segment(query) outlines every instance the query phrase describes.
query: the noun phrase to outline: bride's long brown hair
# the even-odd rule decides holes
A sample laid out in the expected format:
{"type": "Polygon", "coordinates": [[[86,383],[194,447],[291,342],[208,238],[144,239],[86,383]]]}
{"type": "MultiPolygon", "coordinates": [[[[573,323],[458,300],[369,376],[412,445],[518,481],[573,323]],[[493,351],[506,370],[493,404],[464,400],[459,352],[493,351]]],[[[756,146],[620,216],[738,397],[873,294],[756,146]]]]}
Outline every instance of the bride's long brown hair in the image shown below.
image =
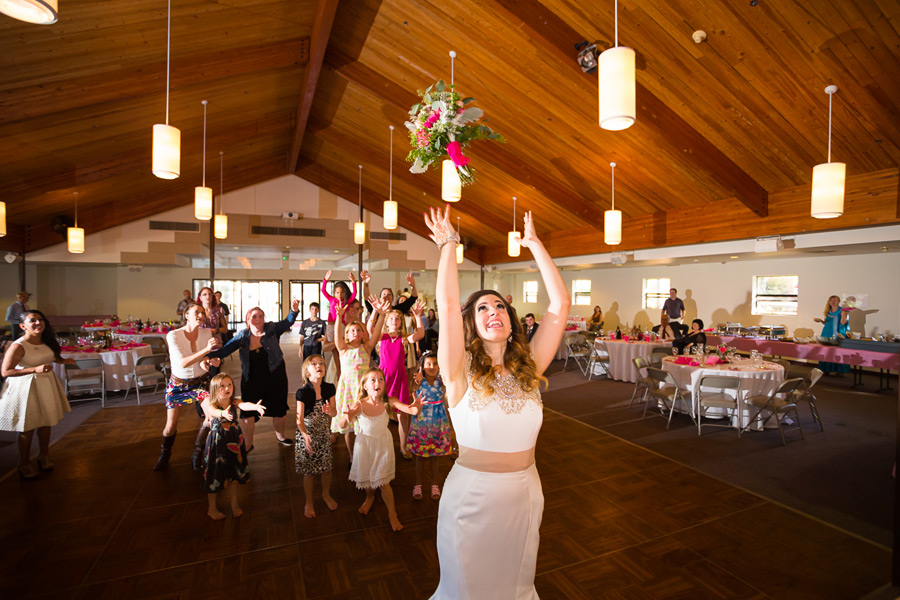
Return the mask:
{"type": "Polygon", "coordinates": [[[492,290],[482,290],[472,294],[465,303],[462,309],[465,346],[471,356],[472,384],[475,388],[490,395],[494,393],[493,380],[501,372],[503,365],[494,365],[489,355],[485,352],[483,342],[478,335],[475,320],[475,307],[478,301],[486,295],[496,296],[503,302],[509,318],[512,338],[507,344],[503,359],[504,365],[514,375],[522,390],[530,392],[542,383],[547,384],[547,379],[538,373],[524,330],[514,308],[508,304],[500,294],[492,290]]]}

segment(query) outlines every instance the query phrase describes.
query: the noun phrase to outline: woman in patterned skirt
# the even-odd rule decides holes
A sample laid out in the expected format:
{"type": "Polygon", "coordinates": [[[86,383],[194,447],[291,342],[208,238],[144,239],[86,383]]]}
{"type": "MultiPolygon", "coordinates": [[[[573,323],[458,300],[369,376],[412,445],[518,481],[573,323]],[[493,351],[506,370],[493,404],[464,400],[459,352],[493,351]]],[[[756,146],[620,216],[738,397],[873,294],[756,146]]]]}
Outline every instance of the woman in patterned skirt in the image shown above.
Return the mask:
{"type": "Polygon", "coordinates": [[[305,359],[301,368],[301,380],[304,386],[296,391],[297,409],[297,430],[295,448],[295,468],[297,473],[302,474],[306,502],[303,514],[308,518],[315,518],[313,498],[314,476],[321,474],[323,499],[330,510],[337,510],[337,504],[331,496],[330,491],[332,472],[332,452],[330,436],[330,427],[331,419],[337,416],[335,405],[335,386],[323,380],[326,368],[322,355],[312,354],[305,359]]]}

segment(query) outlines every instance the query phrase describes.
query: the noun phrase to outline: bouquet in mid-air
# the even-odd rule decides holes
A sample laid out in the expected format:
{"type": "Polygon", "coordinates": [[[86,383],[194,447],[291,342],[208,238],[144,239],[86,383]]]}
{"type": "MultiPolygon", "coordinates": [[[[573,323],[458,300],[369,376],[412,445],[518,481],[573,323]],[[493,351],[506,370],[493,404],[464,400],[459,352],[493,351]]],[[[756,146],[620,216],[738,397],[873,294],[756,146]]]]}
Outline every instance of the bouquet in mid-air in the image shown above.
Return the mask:
{"type": "Polygon", "coordinates": [[[505,142],[502,136],[483,124],[488,120],[482,118],[485,112],[480,108],[471,105],[475,99],[471,97],[463,98],[454,91],[454,85],[447,85],[442,79],[423,91],[418,91],[421,101],[412,106],[409,112],[410,120],[405,123],[410,133],[411,149],[406,160],[413,163],[409,171],[413,173],[425,173],[430,165],[446,156],[452,161],[464,186],[475,182],[475,173],[462,151],[472,141],[486,139],[505,142]]]}

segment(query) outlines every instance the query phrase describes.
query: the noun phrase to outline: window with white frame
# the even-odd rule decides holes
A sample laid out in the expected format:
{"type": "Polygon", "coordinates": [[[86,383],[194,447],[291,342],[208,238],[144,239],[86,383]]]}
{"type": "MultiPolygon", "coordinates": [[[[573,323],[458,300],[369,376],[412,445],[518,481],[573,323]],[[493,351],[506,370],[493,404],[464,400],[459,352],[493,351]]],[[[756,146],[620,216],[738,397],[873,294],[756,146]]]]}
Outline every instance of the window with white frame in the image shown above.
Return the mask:
{"type": "Polygon", "coordinates": [[[538,280],[526,280],[523,284],[523,299],[524,303],[536,303],[538,294],[538,280]]]}
{"type": "Polygon", "coordinates": [[[671,288],[669,278],[643,278],[642,304],[642,308],[649,309],[657,309],[661,310],[665,302],[669,297],[669,292],[671,288]]]}
{"type": "Polygon", "coordinates": [[[753,276],[752,309],[752,315],[790,316],[798,314],[798,300],[799,276],[793,275],[783,275],[779,276],[753,276]]]}
{"type": "Polygon", "coordinates": [[[574,305],[591,305],[591,280],[575,279],[572,284],[572,296],[574,305]]]}

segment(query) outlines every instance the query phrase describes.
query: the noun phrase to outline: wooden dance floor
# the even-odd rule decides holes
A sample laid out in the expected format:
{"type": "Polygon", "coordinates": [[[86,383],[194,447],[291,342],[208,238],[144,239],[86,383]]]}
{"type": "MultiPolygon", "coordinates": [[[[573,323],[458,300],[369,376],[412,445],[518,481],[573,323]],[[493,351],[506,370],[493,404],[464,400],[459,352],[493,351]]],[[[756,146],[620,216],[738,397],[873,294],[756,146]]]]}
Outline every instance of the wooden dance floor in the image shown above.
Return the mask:
{"type": "MultiPolygon", "coordinates": [[[[169,471],[153,473],[164,409],[158,404],[104,409],[52,447],[57,470],[32,482],[20,482],[15,474],[0,482],[0,598],[260,598],[423,599],[435,589],[439,574],[435,543],[437,501],[411,499],[415,464],[398,457],[398,475],[393,485],[403,530],[392,533],[380,497],[367,517],[356,512],[365,495],[347,484],[348,456],[342,443],[336,445],[334,496],[340,507],[332,514],[318,498],[316,519],[305,519],[302,480],[293,471],[293,450],[276,446],[270,419],[261,421],[251,456],[252,481],[241,489],[242,519],[232,519],[224,496],[219,504],[230,517],[218,523],[206,517],[206,498],[188,461],[199,422],[194,412],[184,412],[169,471]]],[[[546,499],[536,584],[541,599],[791,598],[858,598],[886,583],[889,573],[888,551],[547,409],[536,456],[546,499]]]]}

